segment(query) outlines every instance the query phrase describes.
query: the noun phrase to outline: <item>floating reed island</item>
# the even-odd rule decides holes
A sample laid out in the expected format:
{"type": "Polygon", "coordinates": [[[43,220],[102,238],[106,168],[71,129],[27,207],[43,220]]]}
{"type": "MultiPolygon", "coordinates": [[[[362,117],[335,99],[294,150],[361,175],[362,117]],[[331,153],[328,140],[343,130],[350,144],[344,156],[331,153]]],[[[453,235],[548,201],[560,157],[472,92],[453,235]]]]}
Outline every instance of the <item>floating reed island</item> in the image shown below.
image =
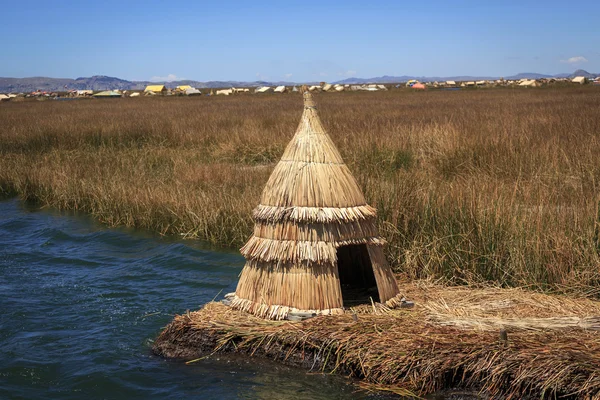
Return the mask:
{"type": "Polygon", "coordinates": [[[192,362],[214,354],[235,353],[252,357],[263,357],[318,372],[335,373],[359,379],[360,386],[367,390],[388,391],[407,396],[421,396],[448,388],[462,388],[481,393],[485,398],[502,399],[545,398],[600,399],[600,301],[548,295],[517,289],[446,287],[421,281],[403,284],[403,289],[416,304],[412,309],[359,308],[356,312],[330,316],[319,316],[299,322],[266,320],[217,302],[209,303],[200,310],[176,316],[154,342],[153,351],[160,356],[192,362]]]}
{"type": "Polygon", "coordinates": [[[375,210],[367,204],[355,180],[320,122],[310,94],[305,92],[304,112],[296,133],[266,184],[260,204],[254,211],[255,227],[253,235],[241,250],[246,260],[236,291],[219,303],[211,302],[198,311],[176,316],[155,341],[153,351],[159,355],[191,362],[216,353],[229,352],[265,357],[323,372],[338,373],[361,379],[361,385],[370,390],[385,390],[408,396],[419,396],[446,388],[465,387],[495,398],[519,399],[524,397],[553,398],[600,399],[600,302],[534,293],[518,289],[444,287],[425,282],[398,283],[383,254],[384,240],[377,231],[375,210]]]}

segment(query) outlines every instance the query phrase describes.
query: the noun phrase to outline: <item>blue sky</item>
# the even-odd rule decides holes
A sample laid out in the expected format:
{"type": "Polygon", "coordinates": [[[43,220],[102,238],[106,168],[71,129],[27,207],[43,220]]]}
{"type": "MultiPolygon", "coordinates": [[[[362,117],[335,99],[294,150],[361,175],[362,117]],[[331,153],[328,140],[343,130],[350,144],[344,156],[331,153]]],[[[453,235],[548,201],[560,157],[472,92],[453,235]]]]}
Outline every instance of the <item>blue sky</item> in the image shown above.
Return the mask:
{"type": "Polygon", "coordinates": [[[384,75],[449,76],[453,75],[506,76],[521,72],[560,73],[582,68],[592,72],[600,72],[600,24],[598,2],[585,0],[576,2],[530,1],[353,1],[205,1],[111,1],[36,1],[21,0],[2,2],[0,9],[0,77],[42,76],[71,78],[96,75],[114,76],[129,80],[190,79],[205,81],[211,80],[334,81],[353,76],[365,78],[384,75]]]}

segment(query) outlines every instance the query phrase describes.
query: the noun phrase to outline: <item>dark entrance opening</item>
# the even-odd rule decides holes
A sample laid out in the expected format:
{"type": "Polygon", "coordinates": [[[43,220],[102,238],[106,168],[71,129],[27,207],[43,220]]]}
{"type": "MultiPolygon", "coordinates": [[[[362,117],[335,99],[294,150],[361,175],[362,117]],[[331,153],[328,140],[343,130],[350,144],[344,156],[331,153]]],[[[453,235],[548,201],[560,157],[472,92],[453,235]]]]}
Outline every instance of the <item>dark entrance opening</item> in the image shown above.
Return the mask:
{"type": "Polygon", "coordinates": [[[337,249],[338,271],[341,286],[343,301],[345,307],[350,307],[362,304],[371,304],[371,299],[376,302],[379,302],[379,296],[376,281],[373,270],[367,247],[364,243],[360,245],[354,245],[342,246],[337,249]]]}

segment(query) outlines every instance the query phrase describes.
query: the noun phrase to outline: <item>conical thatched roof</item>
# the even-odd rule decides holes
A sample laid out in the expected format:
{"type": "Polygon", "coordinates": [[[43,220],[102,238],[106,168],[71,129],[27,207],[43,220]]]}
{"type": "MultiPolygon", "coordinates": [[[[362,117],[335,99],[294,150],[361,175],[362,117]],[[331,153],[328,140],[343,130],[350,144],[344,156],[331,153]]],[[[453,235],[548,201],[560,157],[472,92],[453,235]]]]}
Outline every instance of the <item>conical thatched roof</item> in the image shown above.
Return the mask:
{"type": "Polygon", "coordinates": [[[254,211],[255,227],[253,235],[240,251],[247,261],[231,305],[267,318],[282,319],[291,311],[308,311],[327,314],[343,312],[344,298],[340,281],[360,281],[362,275],[369,274],[375,278],[365,280],[365,284],[376,281],[378,299],[390,306],[396,306],[398,291],[396,282],[383,254],[382,246],[385,242],[378,234],[375,209],[369,206],[355,180],[320,121],[310,93],[306,92],[304,110],[298,129],[266,184],[260,204],[254,211]],[[348,271],[356,265],[356,259],[362,259],[358,268],[368,265],[365,271],[348,271]]]}

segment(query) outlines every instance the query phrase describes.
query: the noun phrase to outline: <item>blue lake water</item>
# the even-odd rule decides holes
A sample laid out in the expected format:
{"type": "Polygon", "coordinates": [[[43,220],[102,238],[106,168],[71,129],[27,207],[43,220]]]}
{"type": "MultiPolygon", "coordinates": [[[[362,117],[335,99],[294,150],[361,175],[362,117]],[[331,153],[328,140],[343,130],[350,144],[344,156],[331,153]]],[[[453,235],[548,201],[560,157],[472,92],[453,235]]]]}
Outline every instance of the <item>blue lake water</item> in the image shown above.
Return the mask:
{"type": "Polygon", "coordinates": [[[200,308],[203,304],[234,289],[244,260],[237,252],[211,248],[203,243],[166,238],[130,229],[110,229],[97,223],[90,217],[68,213],[30,208],[18,200],[0,200],[0,399],[346,399],[385,398],[380,395],[356,392],[356,387],[343,377],[308,372],[257,359],[238,357],[213,357],[191,365],[164,360],[151,354],[151,342],[175,314],[200,308]]]}

